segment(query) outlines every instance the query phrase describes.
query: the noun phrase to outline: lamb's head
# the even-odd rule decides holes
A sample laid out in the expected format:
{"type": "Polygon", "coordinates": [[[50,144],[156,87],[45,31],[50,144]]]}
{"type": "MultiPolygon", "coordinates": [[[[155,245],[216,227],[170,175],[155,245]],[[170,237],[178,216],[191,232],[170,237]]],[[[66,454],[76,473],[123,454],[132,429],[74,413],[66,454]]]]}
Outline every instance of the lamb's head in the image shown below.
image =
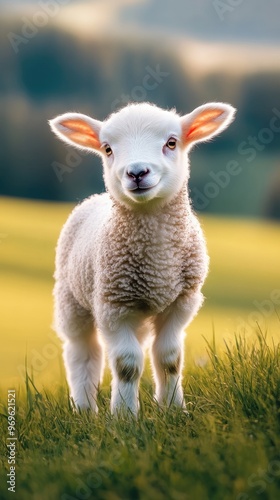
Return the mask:
{"type": "Polygon", "coordinates": [[[64,141],[82,149],[95,152],[101,155],[103,159],[105,184],[111,195],[120,202],[130,207],[152,206],[168,202],[181,190],[189,175],[189,168],[186,154],[195,143],[208,140],[226,128],[233,119],[235,110],[232,106],[222,103],[210,103],[199,107],[189,114],[180,117],[174,110],[167,111],[148,103],[131,104],[110,116],[103,122],[78,113],[67,113],[56,118],[50,122],[52,130],[64,141]]]}

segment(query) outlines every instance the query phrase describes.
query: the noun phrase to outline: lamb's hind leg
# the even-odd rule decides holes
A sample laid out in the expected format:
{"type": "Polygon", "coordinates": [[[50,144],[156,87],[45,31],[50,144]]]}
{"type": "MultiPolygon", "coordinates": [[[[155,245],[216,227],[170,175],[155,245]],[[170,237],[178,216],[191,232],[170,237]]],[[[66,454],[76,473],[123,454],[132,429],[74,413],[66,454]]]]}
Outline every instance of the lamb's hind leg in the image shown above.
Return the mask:
{"type": "Polygon", "coordinates": [[[103,367],[103,356],[102,347],[99,342],[96,328],[94,324],[92,315],[86,309],[82,308],[69,291],[57,284],[55,288],[55,328],[58,334],[63,341],[63,355],[68,384],[70,388],[70,394],[74,401],[76,407],[83,409],[91,408],[92,410],[97,411],[96,399],[98,386],[102,377],[103,367]]]}
{"type": "Polygon", "coordinates": [[[159,404],[165,404],[169,406],[171,403],[183,407],[185,406],[182,384],[182,374],[184,351],[184,329],[194,316],[198,310],[202,302],[202,295],[199,292],[190,299],[181,297],[164,313],[158,316],[155,322],[155,339],[152,348],[152,356],[155,380],[156,384],[156,392],[155,397],[159,404]]]}

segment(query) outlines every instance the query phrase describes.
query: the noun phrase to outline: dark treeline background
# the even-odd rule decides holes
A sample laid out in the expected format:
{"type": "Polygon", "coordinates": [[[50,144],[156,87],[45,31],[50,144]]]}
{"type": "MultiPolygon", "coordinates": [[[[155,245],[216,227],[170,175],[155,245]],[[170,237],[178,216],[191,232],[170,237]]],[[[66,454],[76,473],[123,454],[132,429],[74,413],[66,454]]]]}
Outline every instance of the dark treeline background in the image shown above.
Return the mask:
{"type": "Polygon", "coordinates": [[[68,111],[79,111],[103,120],[107,115],[128,101],[148,100],[164,107],[175,107],[181,113],[189,112],[195,107],[210,100],[230,102],[238,109],[236,120],[231,127],[212,143],[197,146],[191,156],[192,169],[190,186],[195,209],[208,212],[280,218],[280,160],[279,156],[280,132],[263,132],[263,128],[270,130],[270,121],[275,115],[280,128],[280,70],[237,73],[234,78],[228,75],[226,70],[220,69],[199,76],[187,71],[169,43],[157,43],[150,37],[138,44],[137,39],[128,42],[125,38],[116,39],[112,36],[83,38],[60,29],[50,23],[25,44],[20,44],[16,54],[8,37],[8,33],[21,33],[22,25],[15,17],[8,22],[3,18],[0,23],[1,34],[0,53],[0,189],[2,195],[48,200],[75,201],[104,189],[100,159],[92,155],[83,154],[63,145],[50,132],[48,120],[58,114],[68,111]],[[148,90],[143,83],[146,74],[156,72],[157,68],[168,75],[151,77],[150,82],[157,83],[156,88],[148,90]],[[240,172],[237,176],[226,175],[227,163],[233,159],[239,164],[240,172]],[[253,147],[247,144],[250,136],[259,136],[258,145],[253,147]]]}

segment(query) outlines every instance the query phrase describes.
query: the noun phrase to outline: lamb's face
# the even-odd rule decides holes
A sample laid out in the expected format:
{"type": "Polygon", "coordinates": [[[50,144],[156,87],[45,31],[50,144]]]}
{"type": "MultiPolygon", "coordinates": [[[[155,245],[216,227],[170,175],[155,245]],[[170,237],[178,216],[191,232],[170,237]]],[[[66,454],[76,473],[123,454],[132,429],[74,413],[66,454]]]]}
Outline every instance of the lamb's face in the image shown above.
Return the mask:
{"type": "Polygon", "coordinates": [[[100,139],[103,153],[104,175],[106,186],[114,198],[123,203],[130,205],[147,203],[156,200],[168,201],[180,190],[188,175],[188,168],[187,159],[184,153],[186,148],[182,141],[182,128],[179,116],[174,112],[169,112],[148,104],[139,104],[124,108],[104,122],[100,134],[100,139]]]}
{"type": "Polygon", "coordinates": [[[235,110],[230,105],[222,103],[211,103],[198,107],[191,113],[181,117],[173,111],[167,111],[147,103],[129,105],[102,122],[77,113],[67,113],[56,118],[50,122],[51,128],[63,141],[89,151],[93,151],[101,155],[103,159],[105,182],[108,190],[115,199],[131,207],[166,203],[172,199],[179,191],[188,177],[188,167],[187,152],[197,142],[206,141],[227,127],[233,119],[235,110]]]}

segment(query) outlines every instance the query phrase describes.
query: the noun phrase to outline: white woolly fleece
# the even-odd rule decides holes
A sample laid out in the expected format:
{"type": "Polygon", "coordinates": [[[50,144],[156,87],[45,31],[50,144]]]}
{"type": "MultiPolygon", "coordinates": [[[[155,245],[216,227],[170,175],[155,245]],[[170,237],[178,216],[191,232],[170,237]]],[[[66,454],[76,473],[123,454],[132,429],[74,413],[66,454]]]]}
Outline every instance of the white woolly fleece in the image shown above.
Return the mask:
{"type": "Polygon", "coordinates": [[[106,347],[113,376],[111,408],[113,412],[128,409],[136,415],[138,407],[138,387],[143,367],[144,339],[152,339],[151,355],[156,385],[155,397],[160,404],[175,404],[184,407],[181,373],[183,366],[183,347],[184,329],[198,311],[203,301],[201,289],[208,271],[208,257],[204,237],[199,223],[190,206],[187,183],[189,174],[187,152],[196,141],[207,140],[225,128],[233,118],[233,107],[222,103],[211,103],[200,107],[188,115],[181,117],[173,111],[166,111],[149,104],[129,105],[103,123],[80,114],[67,113],[52,121],[51,126],[60,138],[79,147],[92,150],[102,155],[107,193],[92,196],[75,208],[62,230],[57,247],[54,296],[55,300],[55,328],[64,343],[64,358],[71,394],[77,406],[97,410],[96,396],[103,369],[103,344],[106,347]]]}

